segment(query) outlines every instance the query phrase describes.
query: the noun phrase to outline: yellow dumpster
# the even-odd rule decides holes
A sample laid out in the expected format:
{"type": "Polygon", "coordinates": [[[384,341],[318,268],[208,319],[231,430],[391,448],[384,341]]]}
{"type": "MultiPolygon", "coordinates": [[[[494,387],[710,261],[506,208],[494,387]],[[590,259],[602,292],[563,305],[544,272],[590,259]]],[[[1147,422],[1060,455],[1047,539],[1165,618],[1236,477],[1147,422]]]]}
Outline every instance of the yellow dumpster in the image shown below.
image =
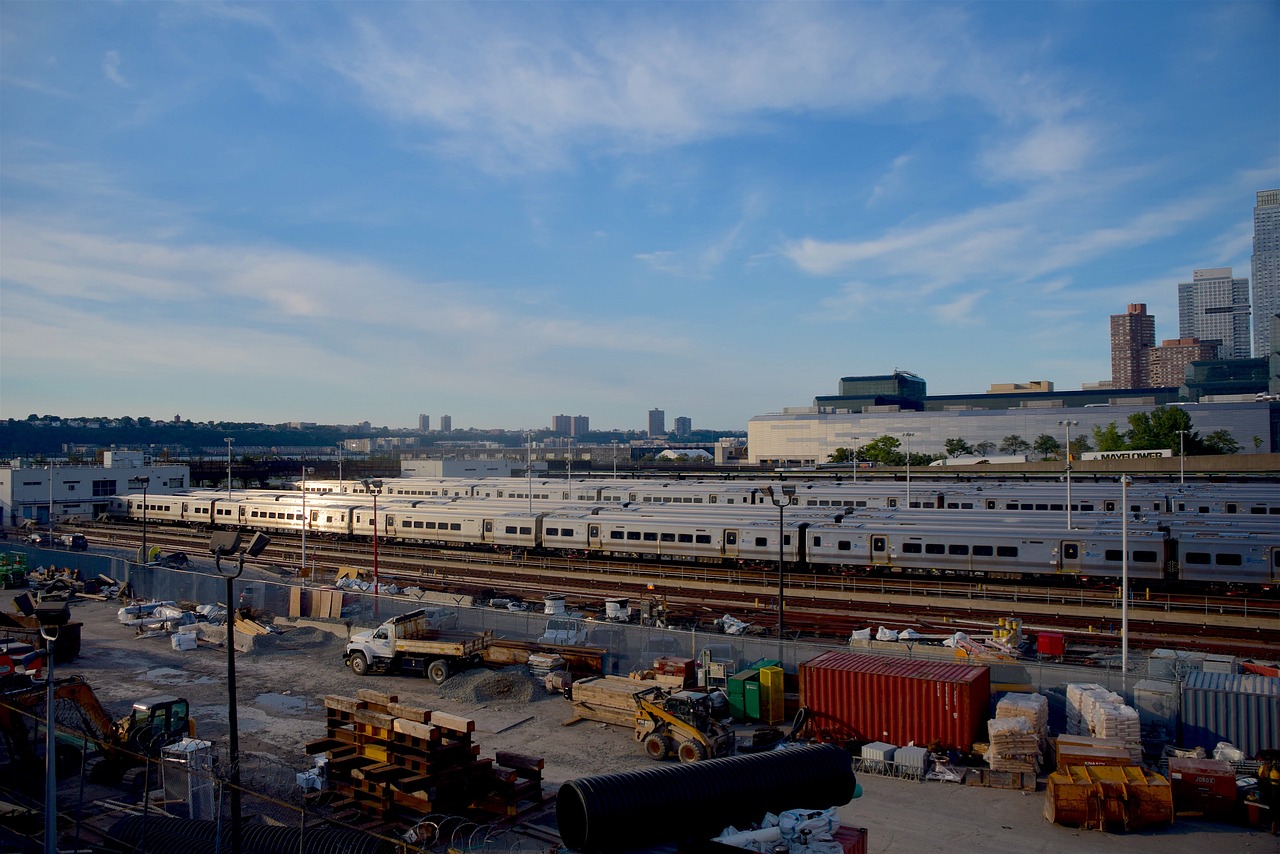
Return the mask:
{"type": "Polygon", "coordinates": [[[1109,831],[1135,831],[1165,826],[1172,823],[1174,817],[1171,788],[1168,779],[1139,767],[1079,766],[1069,765],[1048,776],[1044,812],[1048,821],[1068,826],[1109,831]]]}

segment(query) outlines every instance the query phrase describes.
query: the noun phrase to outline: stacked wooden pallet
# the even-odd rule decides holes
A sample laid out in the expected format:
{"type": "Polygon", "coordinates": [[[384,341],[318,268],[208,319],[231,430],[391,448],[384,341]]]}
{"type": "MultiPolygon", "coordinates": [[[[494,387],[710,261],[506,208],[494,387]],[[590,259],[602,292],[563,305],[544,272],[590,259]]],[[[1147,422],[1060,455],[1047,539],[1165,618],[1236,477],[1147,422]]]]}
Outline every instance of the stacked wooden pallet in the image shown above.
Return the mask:
{"type": "Polygon", "coordinates": [[[571,701],[573,716],[566,724],[575,723],[580,720],[590,720],[634,728],[636,720],[636,695],[655,686],[655,681],[612,676],[603,676],[574,681],[571,687],[571,701]]]}
{"type": "Polygon", "coordinates": [[[325,756],[327,788],[339,797],[333,806],[341,819],[354,820],[361,816],[383,822],[415,821],[430,813],[512,815],[542,800],[542,759],[499,752],[494,759],[479,759],[480,746],[473,741],[474,720],[400,703],[396,696],[361,689],[355,698],[326,696],[326,738],[306,744],[306,754],[325,756]]]}

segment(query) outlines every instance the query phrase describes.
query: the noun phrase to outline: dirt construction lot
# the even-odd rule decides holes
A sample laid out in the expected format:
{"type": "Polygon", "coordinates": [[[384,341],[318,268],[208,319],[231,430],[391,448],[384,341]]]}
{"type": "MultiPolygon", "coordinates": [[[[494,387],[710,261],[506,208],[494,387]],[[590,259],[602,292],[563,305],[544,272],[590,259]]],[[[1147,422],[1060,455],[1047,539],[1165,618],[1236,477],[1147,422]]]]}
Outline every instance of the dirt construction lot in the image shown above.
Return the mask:
{"type": "MultiPolygon", "coordinates": [[[[300,802],[294,775],[312,766],[302,746],[324,737],[325,695],[353,697],[361,687],[397,695],[402,702],[474,719],[482,758],[503,750],[544,757],[544,792],[553,796],[558,784],[573,778],[653,767],[625,729],[592,722],[563,725],[571,716],[569,703],[518,671],[473,671],[455,676],[440,687],[417,677],[355,676],[342,663],[343,638],[308,625],[280,634],[257,637],[253,650],[236,655],[238,720],[245,785],[283,802],[300,802]]],[[[870,852],[961,852],[966,851],[1067,852],[1280,852],[1275,838],[1253,829],[1180,819],[1166,831],[1120,835],[1058,827],[1043,819],[1043,794],[978,788],[938,782],[913,782],[861,774],[863,797],[841,808],[843,823],[868,828],[870,852]]],[[[55,676],[83,675],[113,716],[124,715],[136,698],[165,693],[189,699],[200,737],[214,741],[224,750],[227,731],[226,650],[205,645],[189,652],[175,651],[167,637],[142,637],[117,619],[118,602],[80,602],[72,606],[73,619],[83,623],[81,653],[75,661],[57,667],[55,676]]],[[[254,798],[244,802],[245,814],[258,812],[254,798]]],[[[545,822],[554,828],[553,810],[545,822]]]]}

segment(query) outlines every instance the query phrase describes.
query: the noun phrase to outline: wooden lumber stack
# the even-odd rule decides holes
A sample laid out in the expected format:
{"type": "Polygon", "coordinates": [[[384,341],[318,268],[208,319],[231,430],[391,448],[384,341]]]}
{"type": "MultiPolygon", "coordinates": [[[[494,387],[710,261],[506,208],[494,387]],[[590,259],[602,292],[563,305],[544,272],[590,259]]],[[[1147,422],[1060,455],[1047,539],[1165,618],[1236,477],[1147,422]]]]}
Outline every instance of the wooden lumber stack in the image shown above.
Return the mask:
{"type": "Polygon", "coordinates": [[[500,753],[496,759],[479,759],[480,746],[473,741],[474,720],[400,703],[397,696],[361,689],[355,698],[326,696],[326,737],[305,745],[307,755],[325,754],[327,788],[340,797],[333,805],[340,819],[353,820],[360,816],[386,823],[413,822],[430,813],[513,815],[542,798],[542,759],[500,753]]]}
{"type": "Polygon", "coordinates": [[[634,728],[636,717],[636,695],[655,686],[655,682],[612,676],[604,676],[574,681],[571,687],[571,702],[573,717],[566,723],[574,723],[580,720],[591,720],[634,728]]]}

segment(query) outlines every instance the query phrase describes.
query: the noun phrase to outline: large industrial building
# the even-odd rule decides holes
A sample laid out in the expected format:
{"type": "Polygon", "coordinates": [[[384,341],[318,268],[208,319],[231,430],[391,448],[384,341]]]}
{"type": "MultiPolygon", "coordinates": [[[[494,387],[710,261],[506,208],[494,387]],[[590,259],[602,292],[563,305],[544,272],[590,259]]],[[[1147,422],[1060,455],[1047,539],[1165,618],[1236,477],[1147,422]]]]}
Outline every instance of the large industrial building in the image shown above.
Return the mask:
{"type": "MultiPolygon", "coordinates": [[[[1065,429],[1059,422],[1070,419],[1075,435],[1090,436],[1094,427],[1105,428],[1113,421],[1120,430],[1128,430],[1128,416],[1164,405],[1184,406],[1196,431],[1202,436],[1224,429],[1241,445],[1241,453],[1273,453],[1280,447],[1280,401],[1260,399],[1253,393],[1208,395],[1195,404],[1185,401],[1184,387],[1116,390],[1053,391],[1050,384],[1033,385],[1036,391],[998,391],[986,394],[926,396],[924,379],[900,370],[891,375],[841,378],[839,395],[816,397],[812,407],[789,408],[780,413],[757,416],[748,422],[748,463],[765,466],[811,466],[825,463],[838,448],[854,449],[885,435],[898,437],[914,453],[943,454],[946,440],[960,437],[973,446],[984,441],[998,444],[1013,434],[1031,442],[1045,433],[1065,444],[1065,429]]],[[[1256,392],[1258,368],[1266,365],[1262,360],[1237,360],[1230,365],[1253,365],[1251,388],[1256,392]]]]}
{"type": "Polygon", "coordinates": [[[1253,356],[1257,358],[1271,358],[1280,348],[1280,343],[1275,332],[1277,325],[1275,320],[1280,314],[1280,189],[1270,189],[1257,192],[1254,214],[1253,256],[1251,260],[1253,315],[1253,356]]]}
{"type": "Polygon", "coordinates": [[[38,527],[48,526],[51,517],[55,523],[77,520],[91,520],[107,512],[110,496],[130,492],[141,492],[144,485],[150,495],[164,494],[186,489],[190,482],[189,466],[155,463],[149,455],[139,452],[107,451],[102,466],[73,464],[41,465],[22,460],[14,460],[6,467],[0,467],[0,524],[16,527],[28,522],[38,527]]]}

